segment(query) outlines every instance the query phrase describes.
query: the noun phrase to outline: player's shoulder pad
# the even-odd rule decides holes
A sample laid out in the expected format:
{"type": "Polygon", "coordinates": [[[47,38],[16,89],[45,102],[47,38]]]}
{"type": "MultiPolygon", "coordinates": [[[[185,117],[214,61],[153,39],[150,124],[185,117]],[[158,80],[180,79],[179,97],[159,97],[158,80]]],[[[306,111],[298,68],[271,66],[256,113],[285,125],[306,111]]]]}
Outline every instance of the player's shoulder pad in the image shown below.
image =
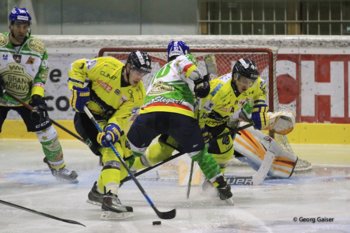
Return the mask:
{"type": "Polygon", "coordinates": [[[8,44],[9,40],[9,39],[8,35],[4,34],[5,33],[0,33],[0,47],[2,47],[8,44]]]}
{"type": "Polygon", "coordinates": [[[35,51],[41,54],[43,54],[44,53],[46,49],[44,43],[39,39],[34,37],[30,37],[28,40],[28,45],[29,49],[32,49],[30,50],[35,51]]]}

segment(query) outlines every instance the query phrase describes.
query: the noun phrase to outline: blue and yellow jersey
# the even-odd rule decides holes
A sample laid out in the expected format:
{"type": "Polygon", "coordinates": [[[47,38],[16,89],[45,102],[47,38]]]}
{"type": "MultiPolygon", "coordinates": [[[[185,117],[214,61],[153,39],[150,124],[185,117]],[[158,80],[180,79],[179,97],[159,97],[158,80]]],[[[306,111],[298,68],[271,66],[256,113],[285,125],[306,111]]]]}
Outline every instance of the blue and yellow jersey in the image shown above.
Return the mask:
{"type": "Polygon", "coordinates": [[[145,95],[145,90],[142,80],[135,86],[128,85],[122,80],[122,76],[124,65],[122,62],[113,57],[99,57],[94,59],[80,59],[71,64],[71,68],[68,73],[69,77],[68,86],[72,91],[73,86],[82,87],[88,83],[90,90],[90,96],[91,100],[86,104],[93,114],[100,116],[108,122],[118,122],[124,131],[130,127],[130,117],[138,112],[139,109],[143,103],[145,95]]]}
{"type": "Polygon", "coordinates": [[[230,115],[237,111],[241,109],[244,103],[249,102],[253,105],[257,103],[265,103],[266,99],[266,86],[265,82],[259,77],[249,89],[242,93],[237,96],[232,87],[231,80],[231,73],[229,73],[217,78],[210,81],[210,91],[209,95],[205,98],[201,99],[199,109],[199,114],[200,124],[202,128],[205,124],[210,127],[215,127],[226,123],[230,115]]]}

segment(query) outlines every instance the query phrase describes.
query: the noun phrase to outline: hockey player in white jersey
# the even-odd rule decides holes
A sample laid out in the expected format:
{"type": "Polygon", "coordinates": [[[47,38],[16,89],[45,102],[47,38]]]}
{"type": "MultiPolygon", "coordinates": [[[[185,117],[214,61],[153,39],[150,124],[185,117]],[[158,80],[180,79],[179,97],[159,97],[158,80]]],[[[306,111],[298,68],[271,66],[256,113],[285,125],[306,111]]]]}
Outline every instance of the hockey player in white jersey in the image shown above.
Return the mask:
{"type": "Polygon", "coordinates": [[[31,17],[26,8],[20,8],[14,7],[9,15],[10,26],[9,26],[10,32],[0,33],[0,130],[10,110],[16,111],[22,118],[29,132],[35,132],[42,147],[45,156],[44,161],[48,166],[53,174],[57,179],[77,183],[77,173],[66,168],[61,145],[58,139],[58,135],[49,118],[46,105],[44,98],[45,85],[48,75],[49,70],[47,61],[48,57],[45,47],[42,41],[32,36],[30,32],[31,17]],[[12,96],[28,104],[28,103],[33,107],[32,111],[18,103],[12,96]]]}

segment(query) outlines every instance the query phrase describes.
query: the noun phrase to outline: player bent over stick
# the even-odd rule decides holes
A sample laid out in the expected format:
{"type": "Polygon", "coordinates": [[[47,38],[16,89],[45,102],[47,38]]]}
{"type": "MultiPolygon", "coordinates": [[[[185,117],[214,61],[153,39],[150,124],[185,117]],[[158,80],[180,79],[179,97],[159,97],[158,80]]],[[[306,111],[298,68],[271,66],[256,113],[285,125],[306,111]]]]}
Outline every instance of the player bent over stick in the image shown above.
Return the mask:
{"type": "Polygon", "coordinates": [[[120,219],[132,216],[133,211],[132,207],[123,205],[118,198],[118,189],[120,184],[120,180],[127,176],[127,171],[118,158],[110,146],[111,142],[121,156],[125,161],[133,154],[128,147],[125,134],[129,129],[132,117],[136,114],[143,102],[145,95],[145,91],[142,79],[145,75],[151,73],[151,60],[147,53],[139,51],[135,51],[130,53],[125,65],[120,61],[112,57],[101,57],[93,59],[80,59],[73,62],[69,74],[68,87],[72,90],[71,105],[76,112],[74,120],[75,127],[77,131],[85,141],[91,141],[89,146],[93,153],[101,157],[103,167],[97,180],[88,195],[88,201],[95,204],[102,205],[102,211],[101,218],[106,219],[120,219]],[[98,122],[103,131],[99,133],[95,126],[84,112],[84,106],[86,106],[98,122]],[[88,78],[90,81],[86,87],[85,84],[88,78]]]}
{"type": "Polygon", "coordinates": [[[203,140],[197,119],[195,118],[194,107],[196,97],[203,98],[207,96],[210,89],[208,81],[208,76],[203,77],[197,68],[197,61],[189,52],[189,48],[183,41],[171,41],[168,46],[168,63],[163,66],[154,76],[151,84],[147,91],[147,96],[138,116],[133,123],[127,135],[131,148],[136,156],[140,157],[135,160],[134,167],[139,168],[155,164],[171,156],[171,153],[152,153],[145,154],[147,148],[158,135],[169,135],[177,142],[179,151],[188,154],[193,161],[197,162],[207,180],[217,189],[220,199],[232,202],[231,198],[232,194],[230,188],[220,170],[219,166],[208,151],[203,140]]]}
{"type": "Polygon", "coordinates": [[[16,111],[22,118],[29,132],[35,132],[40,143],[45,156],[44,161],[48,166],[52,173],[58,180],[76,183],[78,175],[75,171],[67,169],[64,159],[62,148],[58,138],[57,132],[50,121],[47,110],[47,106],[44,100],[45,84],[48,77],[48,66],[47,61],[48,57],[46,49],[42,41],[32,36],[30,32],[31,17],[26,8],[20,8],[14,7],[9,15],[10,26],[9,24],[10,33],[6,33],[0,34],[0,52],[1,56],[0,65],[0,130],[10,110],[16,111]]]}

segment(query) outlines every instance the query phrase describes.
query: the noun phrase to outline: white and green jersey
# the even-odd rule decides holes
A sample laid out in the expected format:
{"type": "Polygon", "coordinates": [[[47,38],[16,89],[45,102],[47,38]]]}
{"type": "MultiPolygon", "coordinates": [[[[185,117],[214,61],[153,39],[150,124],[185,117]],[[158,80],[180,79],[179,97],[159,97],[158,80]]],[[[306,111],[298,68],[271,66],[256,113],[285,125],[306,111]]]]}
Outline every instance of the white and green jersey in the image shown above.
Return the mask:
{"type": "MultiPolygon", "coordinates": [[[[9,33],[0,33],[0,75],[3,80],[5,90],[10,94],[20,99],[25,102],[29,101],[31,96],[35,94],[37,95],[44,96],[44,86],[48,76],[47,52],[42,41],[31,36],[20,46],[14,46],[9,39],[9,33]]],[[[0,106],[22,106],[18,102],[12,99],[12,98],[5,94],[0,99],[0,106]]]]}
{"type": "Polygon", "coordinates": [[[155,74],[147,91],[145,101],[143,106],[141,109],[140,114],[152,112],[171,112],[186,115],[194,118],[194,108],[195,98],[193,92],[194,82],[192,81],[202,77],[201,76],[197,68],[195,59],[191,54],[179,56],[174,60],[166,64],[155,74]]]}

